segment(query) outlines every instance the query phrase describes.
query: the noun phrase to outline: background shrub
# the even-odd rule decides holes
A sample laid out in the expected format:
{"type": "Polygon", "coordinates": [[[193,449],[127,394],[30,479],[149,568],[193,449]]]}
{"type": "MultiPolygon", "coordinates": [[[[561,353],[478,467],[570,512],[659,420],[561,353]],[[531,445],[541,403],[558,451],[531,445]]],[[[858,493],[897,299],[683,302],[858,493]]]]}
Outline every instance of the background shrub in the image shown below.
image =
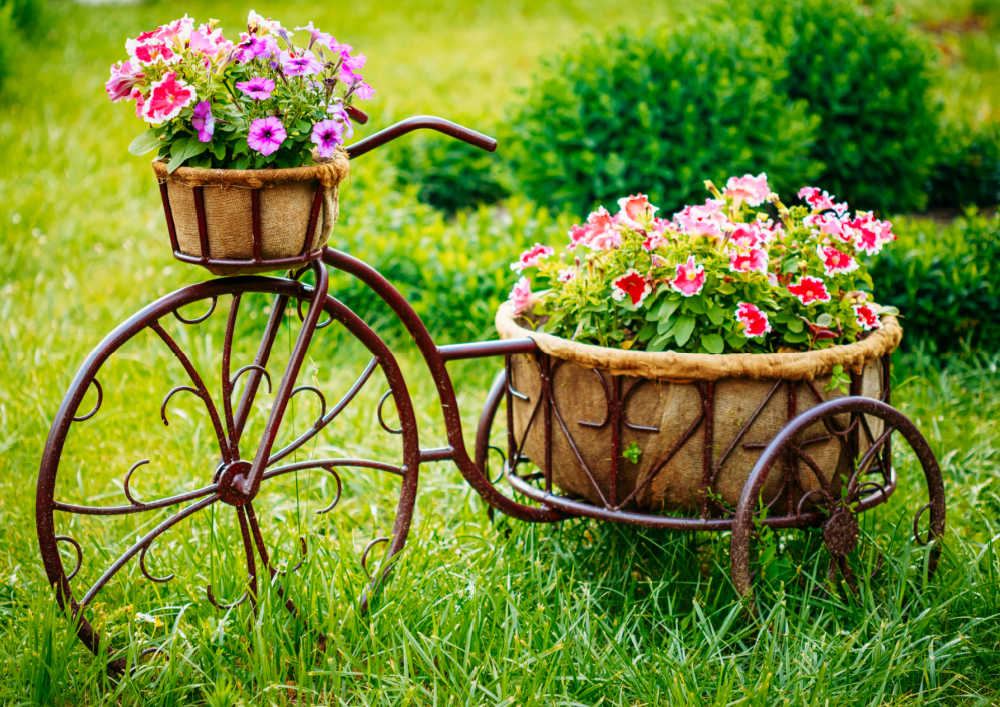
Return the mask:
{"type": "MultiPolygon", "coordinates": [[[[336,230],[330,244],[363,260],[382,272],[406,297],[435,337],[443,343],[496,337],[493,320],[498,305],[505,300],[516,277],[509,267],[526,247],[537,241],[550,243],[563,238],[571,225],[566,217],[553,217],[544,209],[516,196],[508,200],[502,208],[485,206],[460,212],[449,221],[429,206],[414,205],[413,188],[403,192],[387,193],[380,199],[344,204],[343,210],[354,225],[346,224],[336,230]],[[378,229],[359,228],[357,224],[381,223],[378,229]]],[[[339,299],[363,315],[376,329],[390,331],[395,321],[389,312],[373,301],[372,293],[356,280],[347,280],[332,288],[339,299]]]]}
{"type": "Polygon", "coordinates": [[[931,84],[929,47],[905,23],[890,16],[890,6],[864,7],[853,0],[795,0],[779,3],[754,3],[752,13],[760,22],[767,43],[785,47],[785,69],[776,81],[778,89],[794,99],[803,99],[820,122],[816,140],[812,144],[811,157],[826,166],[816,177],[816,183],[855,206],[891,212],[921,209],[925,202],[925,189],[933,158],[936,115],[929,92],[931,84]]]}
{"type": "Polygon", "coordinates": [[[501,139],[497,154],[488,153],[462,142],[443,136],[431,135],[419,137],[401,145],[392,156],[397,168],[397,181],[402,184],[416,186],[418,199],[450,214],[462,208],[479,204],[492,204],[509,195],[503,174],[506,163],[503,155],[507,148],[506,140],[495,133],[489,133],[501,139]]]}
{"type": "Polygon", "coordinates": [[[973,211],[946,227],[929,219],[896,219],[894,223],[899,240],[883,251],[874,261],[871,271],[879,302],[899,307],[905,332],[903,343],[908,349],[920,345],[940,352],[979,349],[996,351],[1000,345],[1000,267],[1000,215],[985,217],[973,211]]]}
{"type": "Polygon", "coordinates": [[[737,27],[727,22],[703,23],[688,27],[666,28],[640,36],[622,29],[602,40],[583,40],[545,63],[509,119],[513,134],[509,153],[515,182],[512,191],[522,191],[540,203],[584,215],[597,203],[608,203],[628,193],[645,192],[666,214],[688,202],[704,200],[703,179],[721,180],[731,174],[767,171],[773,185],[784,191],[817,180],[822,166],[812,157],[817,121],[807,115],[805,102],[791,102],[780,88],[785,74],[784,50],[766,44],[755,26],[737,27]]]}
{"type": "Polygon", "coordinates": [[[976,127],[965,121],[956,120],[943,124],[938,134],[937,151],[931,171],[928,188],[928,208],[948,208],[972,205],[981,206],[991,206],[1000,203],[1000,123],[993,122],[976,127]]]}

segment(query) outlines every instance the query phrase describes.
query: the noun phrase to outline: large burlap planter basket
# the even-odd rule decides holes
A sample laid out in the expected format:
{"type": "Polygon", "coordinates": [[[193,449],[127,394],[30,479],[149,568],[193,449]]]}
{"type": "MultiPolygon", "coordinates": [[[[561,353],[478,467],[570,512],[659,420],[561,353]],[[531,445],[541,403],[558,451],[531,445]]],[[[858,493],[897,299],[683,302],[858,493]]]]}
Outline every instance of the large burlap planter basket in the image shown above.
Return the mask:
{"type": "MultiPolygon", "coordinates": [[[[903,333],[895,317],[883,317],[882,327],[855,343],[812,352],[772,354],[697,354],[626,351],[582,344],[525,328],[506,302],[497,313],[496,326],[502,339],[533,338],[542,353],[511,355],[511,387],[520,394],[511,397],[514,437],[526,456],[542,470],[550,459],[552,483],[563,491],[601,506],[724,517],[734,508],[750,472],[763,449],[796,414],[845,393],[825,390],[836,365],[855,375],[854,393],[882,399],[888,383],[888,354],[897,347],[903,333]],[[613,396],[620,400],[619,451],[635,443],[641,452],[637,463],[618,457],[616,489],[610,489],[613,424],[607,424],[613,396]],[[543,398],[543,371],[549,378],[552,405],[548,411],[534,409],[543,398]],[[544,415],[549,414],[550,456],[546,452],[544,415]]],[[[851,464],[842,444],[820,423],[804,432],[805,450],[830,485],[836,488],[851,464]]],[[[821,483],[809,464],[797,463],[789,470],[769,475],[763,498],[793,504],[821,483]]],[[[862,434],[856,452],[863,453],[868,446],[862,434]]],[[[876,424],[871,433],[876,436],[882,431],[876,424]]]]}
{"type": "Polygon", "coordinates": [[[189,168],[182,167],[168,174],[165,163],[156,160],[152,163],[160,188],[172,244],[178,257],[190,262],[198,262],[217,275],[258,272],[287,267],[314,257],[326,243],[338,214],[338,185],[349,173],[346,153],[338,152],[333,159],[312,165],[283,169],[237,170],[189,168]]]}

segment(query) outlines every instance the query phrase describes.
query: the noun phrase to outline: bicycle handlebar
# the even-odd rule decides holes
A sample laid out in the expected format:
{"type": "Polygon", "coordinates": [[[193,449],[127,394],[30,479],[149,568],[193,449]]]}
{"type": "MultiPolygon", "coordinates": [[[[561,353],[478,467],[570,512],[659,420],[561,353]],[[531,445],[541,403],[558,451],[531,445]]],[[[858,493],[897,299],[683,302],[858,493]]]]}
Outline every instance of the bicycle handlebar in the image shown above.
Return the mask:
{"type": "Polygon", "coordinates": [[[440,117],[425,115],[419,115],[405,119],[351,145],[345,149],[349,158],[353,159],[370,151],[405,134],[418,129],[432,129],[460,140],[490,152],[496,151],[497,139],[440,117]]]}

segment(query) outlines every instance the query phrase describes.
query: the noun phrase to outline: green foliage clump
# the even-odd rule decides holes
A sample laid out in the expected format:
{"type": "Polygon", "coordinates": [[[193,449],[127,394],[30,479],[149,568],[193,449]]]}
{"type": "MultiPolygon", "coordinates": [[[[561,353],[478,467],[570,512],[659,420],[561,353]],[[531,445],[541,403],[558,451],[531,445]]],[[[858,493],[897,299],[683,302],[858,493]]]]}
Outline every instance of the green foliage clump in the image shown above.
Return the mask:
{"type": "Polygon", "coordinates": [[[776,82],[777,88],[792,99],[803,99],[820,122],[810,156],[826,166],[816,178],[816,184],[856,206],[896,212],[924,207],[925,189],[933,158],[936,111],[929,94],[931,60],[927,44],[883,6],[867,8],[852,0],[794,0],[784,3],[756,3],[751,15],[759,20],[767,44],[784,48],[784,69],[776,82]]]}
{"type": "MultiPolygon", "coordinates": [[[[502,173],[505,164],[502,158],[462,142],[442,136],[433,135],[417,138],[399,147],[393,155],[397,170],[397,180],[404,185],[416,184],[418,200],[448,213],[453,213],[464,207],[494,203],[509,195],[502,173]]],[[[501,138],[499,151],[505,151],[505,140],[501,138]]]]}
{"type": "Polygon", "coordinates": [[[0,0],[0,89],[10,74],[15,55],[18,49],[17,45],[23,40],[20,35],[29,36],[36,36],[40,31],[44,5],[43,0],[0,0]]]}
{"type": "Polygon", "coordinates": [[[910,348],[919,345],[941,352],[974,349],[996,351],[1000,346],[1000,330],[996,325],[1000,318],[1000,215],[987,217],[971,212],[945,227],[930,220],[898,219],[894,229],[900,240],[884,251],[871,267],[872,278],[879,289],[881,301],[899,308],[905,333],[904,345],[910,348]]]}
{"type": "Polygon", "coordinates": [[[816,180],[823,168],[814,157],[817,119],[808,116],[806,103],[789,100],[779,87],[786,77],[784,50],[766,43],[756,25],[739,27],[727,22],[683,28],[663,28],[640,36],[622,29],[604,39],[584,40],[562,54],[548,59],[509,120],[513,134],[510,154],[517,188],[541,203],[583,214],[597,203],[608,202],[628,194],[644,192],[667,212],[703,197],[700,179],[724,180],[727,175],[766,171],[775,189],[789,191],[816,180]]]}
{"type": "Polygon", "coordinates": [[[1000,123],[992,122],[978,127],[964,121],[954,121],[943,124],[937,140],[937,152],[931,173],[928,191],[928,206],[932,208],[949,208],[965,206],[991,206],[1000,203],[1000,123]]]}

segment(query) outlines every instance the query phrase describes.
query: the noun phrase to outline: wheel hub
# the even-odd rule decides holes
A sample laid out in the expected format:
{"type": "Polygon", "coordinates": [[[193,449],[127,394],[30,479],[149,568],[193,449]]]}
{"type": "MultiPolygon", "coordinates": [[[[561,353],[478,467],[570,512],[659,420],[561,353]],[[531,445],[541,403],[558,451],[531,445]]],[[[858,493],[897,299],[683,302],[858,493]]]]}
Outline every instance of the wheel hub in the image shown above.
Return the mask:
{"type": "Polygon", "coordinates": [[[823,539],[831,554],[838,557],[844,557],[851,553],[857,545],[859,534],[859,524],[854,514],[847,510],[842,509],[835,512],[823,525],[823,539]]]}
{"type": "Polygon", "coordinates": [[[237,507],[242,506],[252,499],[252,495],[248,494],[241,490],[240,484],[249,474],[252,464],[245,460],[236,460],[223,466],[218,476],[218,492],[221,500],[225,503],[237,507]]]}

